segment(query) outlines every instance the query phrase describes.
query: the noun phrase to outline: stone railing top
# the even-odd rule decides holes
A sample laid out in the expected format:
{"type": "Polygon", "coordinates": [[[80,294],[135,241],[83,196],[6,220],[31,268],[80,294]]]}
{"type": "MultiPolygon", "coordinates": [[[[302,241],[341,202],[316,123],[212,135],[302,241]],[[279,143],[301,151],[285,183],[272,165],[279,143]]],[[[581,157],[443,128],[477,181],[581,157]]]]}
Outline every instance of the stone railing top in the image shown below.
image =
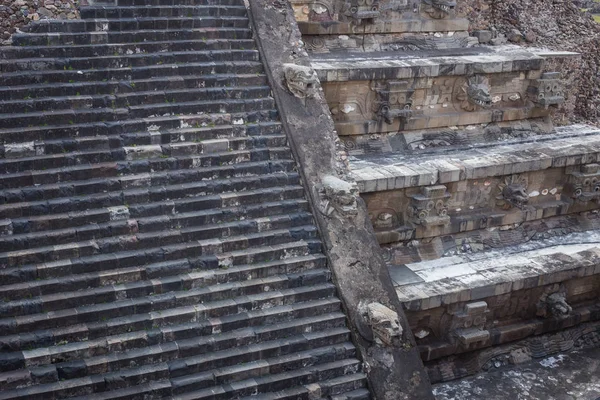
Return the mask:
{"type": "Polygon", "coordinates": [[[350,156],[350,164],[353,176],[357,183],[361,193],[382,191],[455,182],[464,180],[507,175],[558,167],[562,167],[600,161],[600,129],[584,125],[573,125],[556,129],[556,134],[546,135],[534,141],[494,146],[493,151],[488,145],[468,149],[445,152],[441,158],[440,154],[430,155],[412,155],[390,154],[371,156],[350,156]]]}
{"type": "Polygon", "coordinates": [[[536,287],[563,281],[567,278],[577,278],[597,274],[600,270],[598,260],[600,256],[600,238],[597,232],[584,232],[579,234],[579,240],[584,237],[589,244],[565,245],[557,245],[546,248],[514,254],[502,254],[498,252],[487,254],[479,259],[470,261],[460,256],[449,257],[431,261],[409,264],[408,268],[420,277],[422,281],[408,284],[396,283],[396,290],[400,300],[408,310],[424,310],[458,302],[474,301],[523,289],[526,280],[531,286],[531,279],[538,279],[536,287]]]}
{"type": "Polygon", "coordinates": [[[461,49],[445,52],[429,52],[425,51],[418,55],[387,52],[359,53],[335,53],[315,54],[311,56],[312,64],[321,82],[384,79],[405,79],[419,77],[452,76],[458,76],[482,73],[495,73],[537,70],[542,69],[544,58],[525,49],[515,46],[500,46],[479,48],[461,49]]]}

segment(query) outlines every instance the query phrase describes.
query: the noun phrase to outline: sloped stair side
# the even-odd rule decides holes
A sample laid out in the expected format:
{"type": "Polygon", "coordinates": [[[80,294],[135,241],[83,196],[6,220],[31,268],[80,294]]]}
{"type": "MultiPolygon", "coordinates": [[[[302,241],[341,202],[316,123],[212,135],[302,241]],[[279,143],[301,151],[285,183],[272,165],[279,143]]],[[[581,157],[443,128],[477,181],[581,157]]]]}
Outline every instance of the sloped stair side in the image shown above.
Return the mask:
{"type": "Polygon", "coordinates": [[[366,380],[352,343],[307,201],[270,92],[242,0],[121,0],[81,7],[82,21],[40,21],[29,26],[28,32],[15,35],[13,45],[0,51],[0,399],[239,399],[369,399],[366,380]]]}

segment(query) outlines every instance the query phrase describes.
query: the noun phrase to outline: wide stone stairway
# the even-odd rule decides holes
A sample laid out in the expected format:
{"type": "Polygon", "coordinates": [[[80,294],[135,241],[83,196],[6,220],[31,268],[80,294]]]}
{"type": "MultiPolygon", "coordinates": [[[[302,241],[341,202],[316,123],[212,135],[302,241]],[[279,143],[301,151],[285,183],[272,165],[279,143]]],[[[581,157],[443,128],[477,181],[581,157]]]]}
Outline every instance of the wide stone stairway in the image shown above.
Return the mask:
{"type": "Polygon", "coordinates": [[[40,21],[29,26],[28,32],[14,35],[13,46],[0,49],[0,399],[144,399],[165,398],[188,399],[367,399],[366,377],[361,371],[307,201],[270,92],[242,0],[120,0],[81,7],[81,21],[40,21]]]}

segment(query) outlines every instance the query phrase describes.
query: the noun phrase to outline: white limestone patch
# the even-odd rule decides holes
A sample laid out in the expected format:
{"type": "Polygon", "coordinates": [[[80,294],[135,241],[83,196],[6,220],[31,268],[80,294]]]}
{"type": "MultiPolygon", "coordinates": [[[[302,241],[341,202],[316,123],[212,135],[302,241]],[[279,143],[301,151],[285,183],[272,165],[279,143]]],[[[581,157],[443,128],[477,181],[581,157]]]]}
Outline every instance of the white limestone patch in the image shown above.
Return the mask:
{"type": "Polygon", "coordinates": [[[555,368],[559,367],[562,363],[565,357],[565,355],[561,354],[555,357],[553,356],[547,358],[540,361],[539,364],[547,368],[555,368]]]}

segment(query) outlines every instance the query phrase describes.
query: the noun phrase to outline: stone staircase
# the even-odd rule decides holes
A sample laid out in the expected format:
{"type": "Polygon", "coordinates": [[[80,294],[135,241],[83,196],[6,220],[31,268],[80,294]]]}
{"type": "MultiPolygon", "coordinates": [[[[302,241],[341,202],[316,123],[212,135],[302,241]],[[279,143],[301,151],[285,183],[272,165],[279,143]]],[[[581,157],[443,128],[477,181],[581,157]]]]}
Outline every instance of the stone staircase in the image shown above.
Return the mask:
{"type": "Polygon", "coordinates": [[[369,399],[365,376],[356,355],[298,173],[285,138],[242,0],[119,0],[81,7],[82,21],[39,21],[14,38],[13,46],[0,49],[0,394],[0,399],[168,399],[369,399]]]}

